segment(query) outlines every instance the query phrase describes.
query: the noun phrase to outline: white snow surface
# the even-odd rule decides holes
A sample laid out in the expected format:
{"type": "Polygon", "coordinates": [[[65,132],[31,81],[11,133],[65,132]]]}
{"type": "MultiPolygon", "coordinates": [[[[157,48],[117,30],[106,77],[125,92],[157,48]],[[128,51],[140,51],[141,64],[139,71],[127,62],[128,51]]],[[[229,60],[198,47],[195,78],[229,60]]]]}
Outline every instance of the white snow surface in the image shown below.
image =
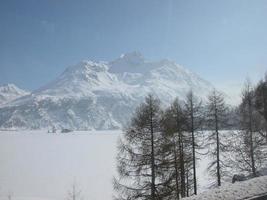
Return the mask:
{"type": "Polygon", "coordinates": [[[150,93],[154,94],[162,100],[162,104],[166,105],[178,97],[183,101],[188,91],[192,89],[199,98],[205,99],[208,94],[213,88],[211,84],[204,80],[194,73],[179,65],[172,61],[167,60],[153,61],[147,61],[139,52],[125,54],[113,61],[109,62],[103,62],[83,61],[73,66],[68,67],[58,78],[28,95],[15,100],[0,108],[0,128],[39,129],[51,127],[66,128],[77,130],[93,130],[120,129],[127,123],[131,115],[135,109],[144,99],[150,93]]]}
{"type": "MultiPolygon", "coordinates": [[[[116,166],[117,144],[118,139],[121,135],[122,131],[117,130],[111,131],[77,131],[65,134],[59,133],[49,133],[45,130],[40,130],[36,131],[0,131],[0,200],[6,200],[8,194],[12,194],[12,200],[64,200],[75,181],[77,186],[82,192],[83,199],[103,200],[111,200],[114,193],[112,183],[112,179],[116,174],[116,166]]],[[[246,182],[231,184],[223,181],[222,189],[208,190],[214,180],[206,171],[208,164],[212,159],[206,155],[199,155],[197,167],[198,192],[201,193],[198,197],[209,200],[207,196],[215,197],[217,195],[223,195],[218,199],[235,199],[230,197],[234,194],[241,197],[240,195],[260,194],[262,189],[267,189],[267,183],[266,176],[262,178],[256,178],[246,182]]],[[[198,198],[193,197],[188,200],[198,198]]],[[[204,148],[201,153],[205,152],[204,148]]],[[[208,132],[202,133],[207,134],[208,132]]]]}
{"type": "Polygon", "coordinates": [[[113,192],[112,179],[116,170],[115,163],[117,141],[120,131],[104,131],[76,132],[65,134],[50,134],[45,131],[0,131],[0,200],[6,200],[8,194],[12,194],[12,200],[61,200],[65,199],[74,182],[81,191],[83,199],[104,200],[111,200],[113,192]]]}
{"type": "Polygon", "coordinates": [[[248,199],[265,195],[267,196],[267,176],[262,176],[245,181],[241,182],[237,182],[233,184],[227,184],[218,188],[212,189],[208,191],[206,191],[198,195],[187,198],[184,199],[187,200],[233,200],[233,199],[237,200],[248,199]]]}
{"type": "Polygon", "coordinates": [[[0,106],[12,101],[18,98],[26,95],[30,93],[17,87],[16,85],[12,84],[7,84],[5,85],[1,85],[0,88],[0,106]]]}
{"type": "MultiPolygon", "coordinates": [[[[48,133],[44,129],[37,131],[0,131],[0,200],[7,199],[7,196],[10,192],[13,200],[61,200],[66,199],[67,193],[71,188],[74,181],[78,188],[82,190],[82,196],[85,199],[102,200],[112,200],[113,191],[112,180],[113,176],[116,176],[116,165],[117,143],[118,139],[121,135],[121,131],[77,131],[65,134],[59,134],[48,133]]],[[[207,156],[202,156],[197,168],[197,175],[199,188],[201,191],[206,190],[210,182],[210,176],[205,172],[209,159],[207,156]]]]}

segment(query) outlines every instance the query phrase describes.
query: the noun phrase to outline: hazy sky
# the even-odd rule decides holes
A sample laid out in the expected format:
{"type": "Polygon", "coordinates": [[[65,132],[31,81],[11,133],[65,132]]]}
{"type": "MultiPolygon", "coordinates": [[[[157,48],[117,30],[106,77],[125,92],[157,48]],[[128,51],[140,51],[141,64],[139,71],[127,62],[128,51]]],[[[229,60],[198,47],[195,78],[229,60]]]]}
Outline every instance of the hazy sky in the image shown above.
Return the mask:
{"type": "Polygon", "coordinates": [[[61,73],[68,66],[74,64],[84,59],[103,60],[113,60],[125,52],[140,51],[148,60],[158,60],[162,58],[168,58],[187,67],[229,94],[234,93],[239,89],[247,75],[254,81],[262,77],[264,72],[267,68],[267,0],[193,0],[89,0],[85,1],[77,0],[16,0],[0,0],[0,84],[7,83],[14,83],[25,89],[35,89],[51,80],[61,73]]]}

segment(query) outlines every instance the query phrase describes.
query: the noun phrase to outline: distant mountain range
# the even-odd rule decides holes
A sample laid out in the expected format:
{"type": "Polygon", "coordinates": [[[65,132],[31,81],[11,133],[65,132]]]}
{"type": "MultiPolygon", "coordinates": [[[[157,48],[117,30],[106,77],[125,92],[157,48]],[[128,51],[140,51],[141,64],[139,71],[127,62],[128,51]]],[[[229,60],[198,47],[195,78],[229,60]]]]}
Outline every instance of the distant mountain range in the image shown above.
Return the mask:
{"type": "Polygon", "coordinates": [[[138,52],[125,54],[112,62],[103,62],[83,61],[73,66],[68,67],[58,78],[35,91],[29,93],[20,89],[13,85],[9,85],[0,87],[0,128],[37,129],[47,129],[52,127],[61,128],[66,128],[78,130],[103,129],[118,129],[123,127],[128,121],[135,108],[144,100],[145,96],[151,93],[157,95],[162,101],[163,105],[166,105],[178,97],[183,100],[188,92],[191,88],[195,94],[201,98],[206,98],[207,94],[213,89],[212,85],[194,73],[170,60],[148,61],[138,52]]]}

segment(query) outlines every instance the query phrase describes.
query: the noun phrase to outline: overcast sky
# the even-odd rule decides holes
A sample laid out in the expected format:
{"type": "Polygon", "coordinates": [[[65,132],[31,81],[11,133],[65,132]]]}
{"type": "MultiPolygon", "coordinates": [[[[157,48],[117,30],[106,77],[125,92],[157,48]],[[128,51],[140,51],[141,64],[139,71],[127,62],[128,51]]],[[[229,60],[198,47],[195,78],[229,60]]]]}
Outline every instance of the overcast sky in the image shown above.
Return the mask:
{"type": "Polygon", "coordinates": [[[255,81],[261,78],[267,69],[267,0],[261,0],[191,0],[83,0],[41,0],[0,0],[0,84],[9,83],[14,83],[24,89],[34,90],[58,76],[66,67],[85,59],[100,60],[113,60],[125,52],[140,51],[148,60],[158,60],[164,58],[173,60],[197,73],[203,78],[209,81],[217,87],[224,90],[227,94],[238,95],[240,87],[244,80],[248,76],[255,81]]]}

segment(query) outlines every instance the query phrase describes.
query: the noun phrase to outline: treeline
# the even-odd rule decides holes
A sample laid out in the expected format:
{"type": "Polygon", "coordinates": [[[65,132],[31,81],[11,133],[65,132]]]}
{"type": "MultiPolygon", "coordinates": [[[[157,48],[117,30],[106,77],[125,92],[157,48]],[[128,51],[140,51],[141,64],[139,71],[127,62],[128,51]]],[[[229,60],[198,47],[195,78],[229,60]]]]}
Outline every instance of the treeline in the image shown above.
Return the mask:
{"type": "Polygon", "coordinates": [[[118,177],[114,179],[114,188],[116,191],[115,199],[120,200],[134,200],[138,199],[147,200],[171,200],[183,198],[197,193],[197,171],[196,167],[198,158],[197,150],[209,146],[209,153],[212,159],[208,169],[213,176],[217,186],[220,186],[223,177],[229,169],[242,172],[246,171],[252,176],[259,176],[258,172],[265,163],[266,159],[266,152],[267,136],[266,132],[267,128],[267,79],[260,81],[254,89],[249,82],[246,83],[242,94],[242,103],[236,108],[229,108],[225,103],[225,99],[222,93],[214,90],[209,95],[205,104],[200,100],[190,91],[184,101],[177,99],[166,109],[162,109],[161,104],[159,99],[152,95],[147,96],[144,103],[139,106],[131,120],[131,122],[125,129],[118,146],[117,166],[118,170],[118,177]],[[231,131],[226,135],[222,130],[226,127],[233,126],[233,124],[238,125],[238,131],[231,131]],[[200,141],[204,134],[209,134],[206,138],[205,145],[200,141]],[[229,155],[226,160],[220,155],[225,153],[229,155]],[[236,122],[231,124],[231,119],[236,122]],[[209,130],[204,132],[201,130],[209,130]]]}

